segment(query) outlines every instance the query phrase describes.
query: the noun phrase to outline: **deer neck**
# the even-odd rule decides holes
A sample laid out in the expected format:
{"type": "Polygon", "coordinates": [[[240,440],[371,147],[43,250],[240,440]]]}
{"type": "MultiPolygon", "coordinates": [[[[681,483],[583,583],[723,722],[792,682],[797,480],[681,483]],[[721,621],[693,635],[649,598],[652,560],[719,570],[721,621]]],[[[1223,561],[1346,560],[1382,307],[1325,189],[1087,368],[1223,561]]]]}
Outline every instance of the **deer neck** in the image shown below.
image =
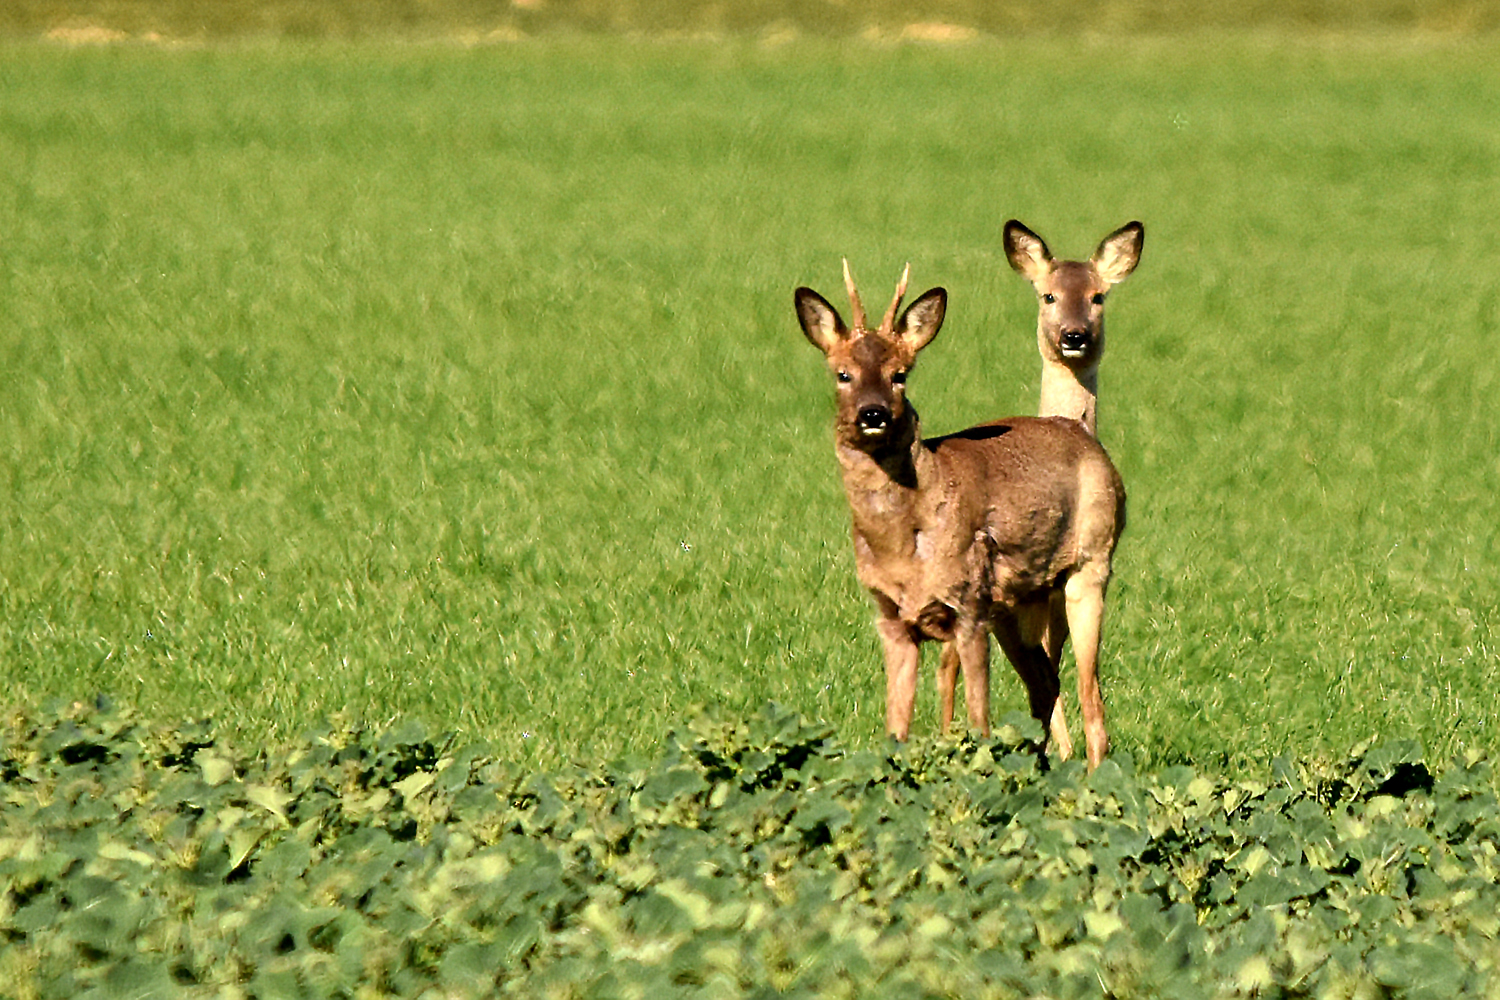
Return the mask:
{"type": "Polygon", "coordinates": [[[851,510],[854,530],[878,557],[908,555],[914,544],[913,531],[921,519],[925,486],[934,481],[936,458],[922,443],[915,413],[911,410],[911,417],[901,435],[886,448],[873,453],[841,443],[837,448],[843,483],[851,510]]]}
{"type": "Polygon", "coordinates": [[[1045,359],[1043,365],[1038,416],[1064,416],[1078,420],[1083,424],[1091,436],[1097,436],[1097,365],[1081,371],[1075,370],[1058,360],[1045,359]]]}

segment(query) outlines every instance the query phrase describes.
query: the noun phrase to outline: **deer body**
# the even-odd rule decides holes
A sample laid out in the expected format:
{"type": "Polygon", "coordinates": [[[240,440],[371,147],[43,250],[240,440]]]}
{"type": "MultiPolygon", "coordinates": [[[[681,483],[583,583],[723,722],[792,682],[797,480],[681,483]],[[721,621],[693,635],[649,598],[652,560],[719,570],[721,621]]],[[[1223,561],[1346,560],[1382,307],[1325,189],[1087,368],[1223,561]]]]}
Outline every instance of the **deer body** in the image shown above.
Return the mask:
{"type": "Polygon", "coordinates": [[[887,670],[887,731],[900,740],[908,737],[914,706],[921,642],[940,641],[952,648],[963,676],[970,723],[981,732],[989,732],[989,636],[992,632],[1027,687],[1033,715],[1046,724],[1058,697],[1057,673],[1040,641],[1053,600],[1062,602],[1078,648],[1080,700],[1087,727],[1090,764],[1097,765],[1107,745],[1097,673],[1098,638],[1113,550],[1124,522],[1124,488],[1104,449],[1073,419],[1018,417],[923,441],[916,411],[905,399],[905,380],[919,350],[935,337],[947,308],[943,289],[927,291],[896,320],[905,278],[880,328],[869,330],[847,269],[855,326],[849,329],[832,306],[810,289],[798,289],[795,302],[805,335],[823,351],[840,387],[835,447],[850,509],[857,575],[874,599],[887,670]]]}
{"type": "Polygon", "coordinates": [[[1081,465],[1100,476],[1097,485],[1113,491],[1112,470],[1088,468],[1098,451],[1063,421],[1019,417],[945,437],[913,441],[909,449],[877,458],[856,449],[839,449],[841,472],[852,516],[857,572],[862,583],[890,604],[901,620],[931,639],[943,638],[944,622],[954,610],[1020,603],[1047,588],[1072,562],[1081,549],[1096,548],[1100,540],[1079,536],[1083,525],[1070,519],[1080,487],[1076,479],[1025,478],[1033,467],[1044,472],[1057,465],[1081,465]]]}
{"type": "MultiPolygon", "coordinates": [[[[1104,237],[1088,261],[1056,260],[1041,237],[1013,218],[1003,228],[1003,247],[1011,266],[1034,286],[1038,302],[1037,340],[1042,363],[1038,415],[1070,418],[1079,422],[1089,435],[1097,437],[1098,370],[1105,346],[1104,305],[1109,290],[1132,273],[1140,260],[1145,230],[1140,222],[1130,222],[1104,237]]],[[[1054,596],[1041,627],[1041,642],[1054,672],[1058,670],[1069,629],[1064,601],[1054,596]]],[[[958,666],[957,649],[945,645],[939,669],[940,719],[945,728],[951,723],[958,666]]],[[[1058,698],[1049,722],[1052,740],[1063,760],[1071,756],[1072,746],[1062,700],[1058,698]]]]}

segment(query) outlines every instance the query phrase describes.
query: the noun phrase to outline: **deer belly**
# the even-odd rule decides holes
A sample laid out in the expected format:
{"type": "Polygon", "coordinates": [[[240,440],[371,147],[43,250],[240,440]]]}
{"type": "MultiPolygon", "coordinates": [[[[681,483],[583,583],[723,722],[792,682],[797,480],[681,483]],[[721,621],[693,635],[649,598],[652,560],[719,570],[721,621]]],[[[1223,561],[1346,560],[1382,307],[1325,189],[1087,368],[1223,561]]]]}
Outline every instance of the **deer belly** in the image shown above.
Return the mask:
{"type": "Polygon", "coordinates": [[[990,601],[996,605],[1013,607],[1035,600],[1057,588],[1059,572],[1053,566],[1012,566],[998,565],[995,569],[990,588],[990,601]]]}

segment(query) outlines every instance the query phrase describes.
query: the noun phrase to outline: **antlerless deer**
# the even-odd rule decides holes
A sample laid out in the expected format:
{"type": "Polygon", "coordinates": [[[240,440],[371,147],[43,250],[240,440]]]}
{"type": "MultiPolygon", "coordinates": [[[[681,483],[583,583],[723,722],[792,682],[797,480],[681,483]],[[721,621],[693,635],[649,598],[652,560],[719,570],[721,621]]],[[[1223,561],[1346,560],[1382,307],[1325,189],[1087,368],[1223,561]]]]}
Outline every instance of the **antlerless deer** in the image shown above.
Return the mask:
{"type": "Polygon", "coordinates": [[[805,336],[824,354],[836,384],[835,448],[851,512],[857,576],[874,598],[885,660],[887,731],[898,740],[908,738],[914,708],[921,642],[952,642],[962,672],[971,727],[989,732],[989,636],[992,632],[1027,687],[1032,715],[1047,726],[1060,690],[1056,666],[1042,644],[1053,595],[1060,595],[1074,641],[1090,768],[1100,763],[1108,746],[1098,668],[1099,641],[1112,555],[1125,521],[1125,493],[1120,477],[1103,449],[1076,419],[1016,417],[923,441],[916,412],[906,398],[906,380],[918,353],[937,335],[944,318],[948,295],[941,287],[927,291],[902,312],[906,273],[879,327],[871,329],[845,261],[845,280],[852,307],[852,329],[824,298],[806,287],[795,290],[796,311],[805,336]]]}
{"type": "MultiPolygon", "coordinates": [[[[1097,437],[1098,370],[1105,346],[1104,304],[1109,290],[1134,272],[1143,249],[1144,226],[1133,220],[1105,237],[1087,261],[1056,260],[1042,238],[1014,218],[1003,226],[1003,246],[1011,267],[1033,284],[1038,304],[1037,340],[1042,366],[1038,416],[1067,416],[1079,420],[1090,434],[1097,437]]],[[[945,729],[951,724],[958,669],[957,650],[945,643],[939,666],[940,723],[945,729]]],[[[1059,667],[1069,629],[1061,597],[1054,599],[1042,643],[1055,669],[1059,667]]],[[[1055,752],[1064,760],[1073,754],[1062,698],[1058,699],[1049,725],[1055,752]]]]}
{"type": "Polygon", "coordinates": [[[1090,433],[1097,436],[1097,377],[1105,345],[1104,306],[1108,291],[1134,271],[1143,249],[1144,227],[1140,222],[1130,222],[1105,237],[1088,261],[1055,260],[1043,239],[1016,220],[1009,220],[1003,230],[1003,247],[1011,266],[1034,286],[1038,302],[1038,346],[1043,366],[1038,414],[1069,416],[1082,421],[1090,433]]]}

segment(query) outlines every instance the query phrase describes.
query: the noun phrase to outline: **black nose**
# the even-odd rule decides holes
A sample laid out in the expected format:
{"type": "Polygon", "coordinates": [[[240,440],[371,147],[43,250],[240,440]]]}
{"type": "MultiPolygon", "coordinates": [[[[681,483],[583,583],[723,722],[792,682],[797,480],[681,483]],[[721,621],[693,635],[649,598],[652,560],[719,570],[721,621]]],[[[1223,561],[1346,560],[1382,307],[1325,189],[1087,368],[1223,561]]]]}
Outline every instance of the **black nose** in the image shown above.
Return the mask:
{"type": "Polygon", "coordinates": [[[1074,329],[1062,331],[1060,338],[1062,349],[1076,351],[1085,349],[1089,344],[1091,339],[1087,330],[1074,329]]]}
{"type": "Polygon", "coordinates": [[[876,431],[885,429],[890,425],[892,418],[891,411],[885,406],[867,406],[860,409],[858,416],[858,424],[861,430],[868,431],[876,431]]]}

